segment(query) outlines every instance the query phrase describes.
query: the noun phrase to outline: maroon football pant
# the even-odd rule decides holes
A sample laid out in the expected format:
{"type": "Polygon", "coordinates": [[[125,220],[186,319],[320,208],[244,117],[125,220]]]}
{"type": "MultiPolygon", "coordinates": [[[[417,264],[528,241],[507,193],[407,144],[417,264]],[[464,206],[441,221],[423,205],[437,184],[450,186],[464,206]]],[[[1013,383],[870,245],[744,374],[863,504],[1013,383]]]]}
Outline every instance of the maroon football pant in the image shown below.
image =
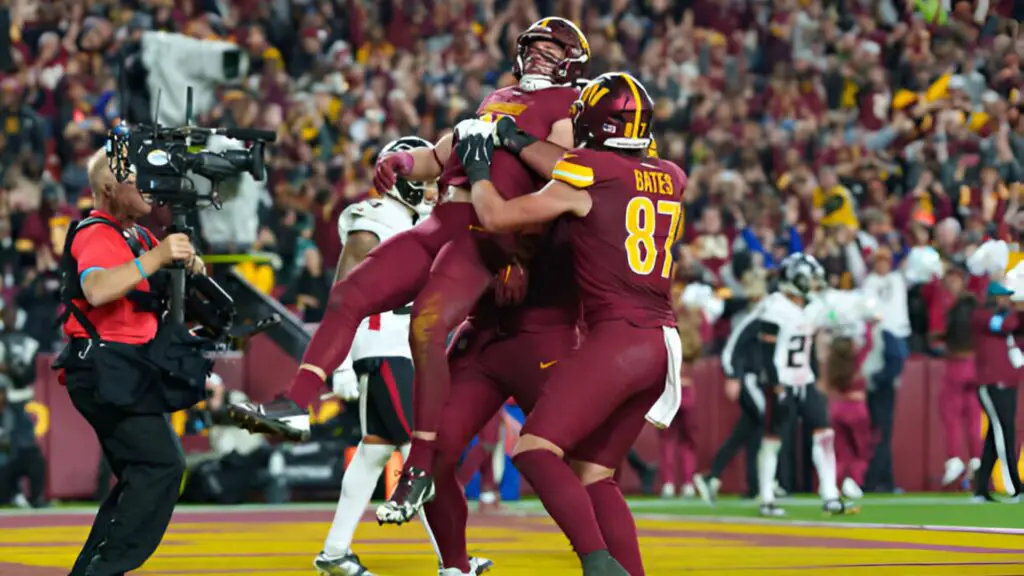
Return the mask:
{"type": "MultiPolygon", "coordinates": [[[[564,450],[570,460],[597,464],[612,469],[617,469],[644,426],[646,413],[664,391],[667,363],[667,352],[662,327],[641,328],[624,321],[605,321],[591,327],[579,351],[556,366],[522,430],[522,435],[533,435],[547,440],[564,450]]],[[[644,572],[632,516],[613,480],[609,479],[585,487],[576,478],[569,465],[554,453],[542,449],[525,451],[516,455],[513,462],[535,490],[551,517],[567,536],[576,552],[581,556],[607,549],[634,576],[642,576],[644,572]]]]}
{"type": "Polygon", "coordinates": [[[555,366],[537,404],[524,425],[522,435],[533,435],[547,440],[560,447],[573,460],[594,463],[613,469],[618,467],[634,443],[645,423],[645,415],[664,390],[667,362],[667,352],[662,328],[639,328],[625,321],[615,320],[592,326],[579,350],[568,359],[555,366]]]}
{"type": "Polygon", "coordinates": [[[451,391],[442,412],[433,467],[436,495],[434,500],[424,507],[442,555],[444,566],[469,571],[465,532],[468,510],[463,489],[456,477],[459,458],[464,448],[479,431],[487,425],[511,396],[526,413],[532,409],[547,378],[557,364],[569,355],[579,342],[575,326],[563,326],[537,331],[521,331],[514,336],[500,335],[491,330],[477,330],[467,321],[459,328],[449,348],[452,374],[451,391]]]}
{"type": "MultiPolygon", "coordinates": [[[[365,317],[401,308],[415,299],[428,280],[435,257],[454,237],[467,234],[474,215],[472,205],[467,203],[447,203],[438,206],[428,220],[381,243],[343,279],[332,286],[326,312],[303,357],[302,363],[318,367],[328,375],[341,364],[349,352],[358,326],[365,317]]],[[[299,370],[289,388],[288,397],[303,407],[311,405],[323,391],[324,383],[319,376],[307,370],[299,370]]]]}
{"type": "Polygon", "coordinates": [[[869,414],[865,400],[839,399],[830,403],[830,421],[835,434],[834,442],[837,467],[837,479],[841,482],[848,477],[853,479],[860,486],[864,485],[865,476],[872,453],[872,434],[869,414]]]}
{"type": "Polygon", "coordinates": [[[658,432],[661,455],[659,467],[662,485],[671,485],[675,487],[689,483],[696,472],[697,464],[696,439],[697,438],[696,421],[695,390],[693,386],[682,388],[682,400],[679,412],[670,427],[658,432]]]}
{"type": "Polygon", "coordinates": [[[964,454],[963,447],[965,441],[967,446],[966,454],[968,458],[980,458],[983,446],[983,438],[981,434],[981,408],[977,400],[978,386],[974,359],[953,357],[945,360],[945,372],[939,398],[940,415],[943,426],[947,458],[962,458],[964,454]]]}

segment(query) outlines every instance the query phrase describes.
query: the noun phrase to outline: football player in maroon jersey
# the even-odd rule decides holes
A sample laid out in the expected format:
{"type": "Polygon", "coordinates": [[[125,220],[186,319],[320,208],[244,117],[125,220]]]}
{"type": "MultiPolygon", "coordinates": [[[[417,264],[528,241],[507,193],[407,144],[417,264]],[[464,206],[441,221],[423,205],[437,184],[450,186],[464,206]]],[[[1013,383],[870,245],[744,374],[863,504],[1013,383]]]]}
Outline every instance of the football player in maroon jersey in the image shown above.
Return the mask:
{"type": "MultiPolygon", "coordinates": [[[[430,180],[440,176],[444,200],[423,223],[378,245],[363,262],[332,288],[327,312],[311,342],[286,397],[261,405],[237,405],[228,410],[235,420],[248,429],[299,438],[308,436],[307,408],[320,394],[328,374],[346,357],[358,325],[365,316],[403,307],[415,299],[410,337],[416,371],[413,444],[402,481],[389,504],[378,515],[383,522],[406,522],[434,493],[430,474],[440,413],[448,396],[449,376],[444,344],[450,331],[466,317],[501,269],[509,272],[498,277],[506,281],[518,267],[510,267],[512,239],[483,233],[471,205],[467,179],[457,158],[452,158],[452,137],[447,135],[432,148],[396,153],[379,159],[374,180],[375,189],[390,189],[398,176],[406,180],[430,180]]],[[[478,110],[479,117],[491,121],[504,116],[516,118],[516,125],[531,136],[567,149],[573,143],[569,110],[578,93],[574,83],[584,73],[591,54],[586,39],[575,25],[562,18],[546,18],[534,24],[518,38],[515,71],[520,83],[491,93],[478,110]]],[[[494,156],[494,186],[506,199],[534,191],[544,182],[512,153],[501,149],[494,156]]]]}
{"type": "Polygon", "coordinates": [[[681,395],[681,347],[671,304],[671,247],[684,225],[682,197],[687,177],[676,164],[648,156],[654,106],[643,85],[626,73],[609,73],[590,82],[572,108],[576,149],[565,153],[552,170],[552,180],[540,192],[506,202],[491,183],[487,159],[494,140],[493,129],[478,123],[462,130],[456,150],[472,182],[472,202],[485,229],[506,232],[568,216],[575,275],[588,333],[578,352],[554,366],[516,446],[514,461],[580,556],[584,574],[644,574],[631,514],[613,478],[615,472],[647,421],[667,427],[678,409],[681,395]],[[594,492],[610,492],[615,498],[601,498],[602,506],[593,506],[594,492]]]}

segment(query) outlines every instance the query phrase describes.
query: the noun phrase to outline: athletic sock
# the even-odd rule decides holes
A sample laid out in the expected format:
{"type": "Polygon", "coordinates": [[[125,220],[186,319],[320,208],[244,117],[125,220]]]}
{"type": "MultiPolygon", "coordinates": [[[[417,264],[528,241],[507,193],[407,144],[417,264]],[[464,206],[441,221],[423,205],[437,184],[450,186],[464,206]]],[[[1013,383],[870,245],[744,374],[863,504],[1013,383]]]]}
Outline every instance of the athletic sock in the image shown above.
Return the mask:
{"type": "Polygon", "coordinates": [[[458,480],[461,484],[466,485],[470,482],[477,472],[481,471],[481,467],[489,455],[481,443],[478,442],[469,449],[458,468],[458,480]]]}
{"type": "Polygon", "coordinates": [[[413,437],[410,451],[408,457],[405,461],[404,469],[407,471],[411,468],[416,468],[430,474],[433,468],[433,463],[436,447],[436,441],[413,437]]]}
{"type": "Polygon", "coordinates": [[[300,407],[307,408],[315,402],[326,389],[326,383],[316,374],[309,370],[303,369],[299,369],[292,382],[286,396],[293,401],[300,407]]]}
{"type": "Polygon", "coordinates": [[[343,556],[349,552],[355,531],[372,496],[381,475],[395,448],[389,445],[370,444],[360,443],[343,476],[341,491],[333,521],[324,544],[324,552],[330,557],[334,558],[343,556]]]}
{"type": "Polygon", "coordinates": [[[778,461],[778,453],[781,447],[781,440],[773,438],[765,438],[762,442],[761,447],[757,456],[758,472],[759,476],[758,479],[762,503],[767,504],[774,503],[775,499],[774,486],[778,461]]]}
{"type": "MultiPolygon", "coordinates": [[[[342,280],[332,286],[325,313],[303,356],[302,363],[321,368],[324,374],[330,375],[344,361],[350,350],[357,329],[363,318],[373,312],[365,312],[372,304],[362,295],[362,291],[342,280]]],[[[325,390],[326,382],[311,370],[299,369],[289,387],[286,396],[303,408],[307,408],[314,403],[325,390]]]]}
{"type": "Polygon", "coordinates": [[[480,485],[481,493],[486,492],[493,492],[497,491],[497,486],[495,480],[494,470],[493,447],[484,447],[484,458],[479,468],[480,472],[480,485]]]}
{"type": "Polygon", "coordinates": [[[594,509],[587,492],[566,462],[555,453],[542,449],[536,449],[521,453],[514,457],[513,462],[516,467],[529,482],[542,502],[546,510],[570,541],[576,553],[581,557],[600,550],[607,550],[607,546],[601,534],[594,509]]]}
{"type": "Polygon", "coordinates": [[[425,511],[441,555],[443,568],[457,568],[464,573],[470,572],[469,558],[467,550],[466,527],[468,516],[468,508],[463,490],[456,478],[455,464],[439,463],[435,468],[434,482],[435,486],[435,499],[424,506],[425,511]]]}
{"type": "Polygon", "coordinates": [[[839,499],[839,493],[837,481],[836,460],[834,444],[835,433],[832,428],[814,433],[812,443],[812,459],[818,474],[819,486],[819,493],[823,500],[828,501],[839,499]]]}
{"type": "Polygon", "coordinates": [[[614,480],[609,478],[586,486],[603,537],[612,555],[626,570],[632,576],[643,576],[644,570],[634,519],[618,485],[614,480]]]}

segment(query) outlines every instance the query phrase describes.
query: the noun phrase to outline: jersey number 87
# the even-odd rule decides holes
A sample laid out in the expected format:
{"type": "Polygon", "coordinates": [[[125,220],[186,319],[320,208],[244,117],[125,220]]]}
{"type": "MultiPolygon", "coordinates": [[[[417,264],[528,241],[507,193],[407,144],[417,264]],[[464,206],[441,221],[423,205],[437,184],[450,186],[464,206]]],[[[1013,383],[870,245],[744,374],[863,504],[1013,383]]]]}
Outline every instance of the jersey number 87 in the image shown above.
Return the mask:
{"type": "Polygon", "coordinates": [[[685,219],[684,210],[680,202],[664,200],[655,201],[645,196],[636,196],[630,200],[626,208],[625,225],[628,235],[625,242],[628,264],[633,272],[642,276],[653,274],[660,256],[662,263],[660,271],[661,278],[669,278],[671,270],[672,260],[670,256],[672,246],[676,241],[685,219]],[[665,241],[660,251],[656,241],[659,216],[669,216],[669,232],[665,237],[665,241]]]}

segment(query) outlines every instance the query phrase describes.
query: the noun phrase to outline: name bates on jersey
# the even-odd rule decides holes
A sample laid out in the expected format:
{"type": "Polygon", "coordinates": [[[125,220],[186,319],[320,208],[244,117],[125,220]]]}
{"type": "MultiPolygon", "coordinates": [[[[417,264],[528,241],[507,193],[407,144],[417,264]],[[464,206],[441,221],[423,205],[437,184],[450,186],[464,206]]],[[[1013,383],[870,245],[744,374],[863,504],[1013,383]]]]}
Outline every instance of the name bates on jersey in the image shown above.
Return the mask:
{"type": "MultiPolygon", "coordinates": [[[[358,328],[351,350],[351,360],[356,361],[368,358],[393,357],[412,358],[408,341],[410,325],[410,309],[388,312],[363,319],[358,328]]],[[[386,197],[366,200],[347,207],[340,216],[338,221],[339,237],[344,245],[351,232],[363,231],[375,234],[382,243],[395,235],[411,228],[426,218],[420,218],[416,222],[410,210],[394,199],[386,197]]]]}

